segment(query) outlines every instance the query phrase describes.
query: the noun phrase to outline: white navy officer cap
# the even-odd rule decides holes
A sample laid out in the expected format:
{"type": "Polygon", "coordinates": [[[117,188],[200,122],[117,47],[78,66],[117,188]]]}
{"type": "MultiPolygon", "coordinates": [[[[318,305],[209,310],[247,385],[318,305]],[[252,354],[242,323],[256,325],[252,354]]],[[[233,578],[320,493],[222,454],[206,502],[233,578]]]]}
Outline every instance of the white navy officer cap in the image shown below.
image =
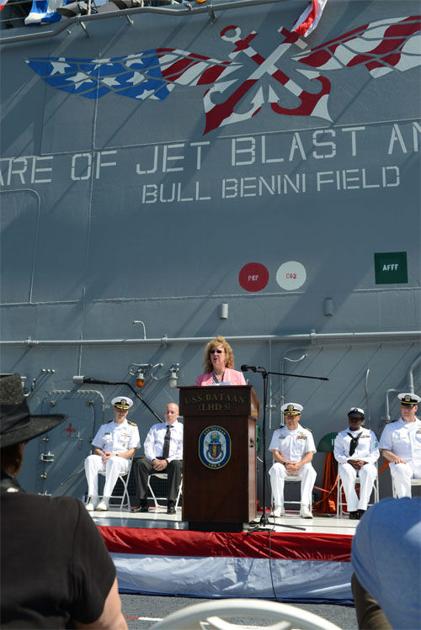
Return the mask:
{"type": "Polygon", "coordinates": [[[295,415],[299,415],[301,414],[303,410],[303,406],[298,403],[290,402],[281,406],[281,410],[284,414],[295,415]]]}
{"type": "Polygon", "coordinates": [[[133,405],[133,401],[128,397],[124,396],[118,396],[114,398],[113,398],[111,402],[113,406],[117,407],[119,409],[126,410],[130,409],[133,405]]]}
{"type": "Polygon", "coordinates": [[[413,393],[402,393],[398,394],[398,396],[399,401],[400,399],[400,404],[403,406],[409,406],[418,405],[421,401],[421,397],[413,393]]]}
{"type": "Polygon", "coordinates": [[[348,415],[348,417],[355,417],[363,419],[365,418],[365,413],[363,409],[358,407],[353,407],[349,410],[348,415]]]}

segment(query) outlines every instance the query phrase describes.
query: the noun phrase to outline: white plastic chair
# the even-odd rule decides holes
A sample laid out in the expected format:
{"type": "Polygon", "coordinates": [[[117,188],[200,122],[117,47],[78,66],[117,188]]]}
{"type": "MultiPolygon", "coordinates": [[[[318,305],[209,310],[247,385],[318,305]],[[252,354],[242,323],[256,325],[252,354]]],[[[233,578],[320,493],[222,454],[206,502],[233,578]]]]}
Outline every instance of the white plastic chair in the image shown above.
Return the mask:
{"type": "MultiPolygon", "coordinates": [[[[168,474],[164,472],[160,473],[155,471],[154,473],[150,474],[148,478],[148,488],[156,509],[160,507],[166,507],[167,497],[161,496],[157,497],[154,491],[150,482],[152,476],[162,480],[168,480],[168,474]],[[159,500],[165,501],[165,504],[163,505],[159,503],[159,500]]],[[[183,479],[181,475],[181,478],[178,490],[175,504],[175,508],[177,508],[179,504],[182,493],[182,485],[183,479]]]]}
{"type": "Polygon", "coordinates": [[[340,630],[340,628],[320,616],[294,606],[277,602],[258,599],[227,599],[223,600],[214,600],[189,606],[173,613],[152,626],[152,630],[200,630],[204,628],[204,621],[209,625],[205,626],[211,630],[234,630],[244,628],[245,624],[233,624],[220,617],[239,617],[256,618],[258,622],[272,622],[272,625],[261,626],[266,630],[287,630],[292,628],[303,630],[340,630]]]}
{"type": "MultiPolygon", "coordinates": [[[[412,478],[411,481],[411,488],[421,486],[421,479],[412,478]]],[[[395,486],[392,477],[392,492],[393,498],[397,498],[397,494],[395,486]]]]}
{"type": "MultiPolygon", "coordinates": [[[[131,470],[133,459],[130,459],[129,462],[128,471],[119,475],[116,485],[112,494],[110,498],[110,504],[112,499],[121,499],[119,507],[120,511],[121,510],[126,507],[129,511],[131,507],[130,497],[128,490],[128,486],[131,470]],[[117,486],[118,481],[120,481],[123,487],[123,494],[115,494],[115,489],[117,486]]],[[[101,475],[105,476],[105,472],[100,471],[101,475]]]]}
{"type": "MultiPolygon", "coordinates": [[[[344,498],[343,486],[341,478],[338,473],[337,494],[337,509],[336,516],[340,518],[344,513],[344,505],[346,504],[346,500],[344,498]]],[[[370,506],[375,503],[379,502],[379,479],[378,473],[374,482],[372,493],[373,501],[367,505],[370,506]]],[[[360,480],[358,476],[355,480],[355,485],[360,485],[360,480]]]]}

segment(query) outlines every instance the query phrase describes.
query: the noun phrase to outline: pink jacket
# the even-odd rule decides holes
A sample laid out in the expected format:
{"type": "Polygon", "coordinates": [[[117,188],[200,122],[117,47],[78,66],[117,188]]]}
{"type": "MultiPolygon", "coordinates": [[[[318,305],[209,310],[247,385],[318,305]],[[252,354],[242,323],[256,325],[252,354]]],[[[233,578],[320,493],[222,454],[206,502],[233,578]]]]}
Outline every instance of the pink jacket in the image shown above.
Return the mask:
{"type": "MultiPolygon", "coordinates": [[[[225,368],[224,377],[224,381],[232,385],[247,385],[243,373],[229,368],[225,368]]],[[[196,380],[195,385],[204,386],[210,386],[215,384],[213,378],[212,373],[206,373],[199,376],[196,380]]]]}

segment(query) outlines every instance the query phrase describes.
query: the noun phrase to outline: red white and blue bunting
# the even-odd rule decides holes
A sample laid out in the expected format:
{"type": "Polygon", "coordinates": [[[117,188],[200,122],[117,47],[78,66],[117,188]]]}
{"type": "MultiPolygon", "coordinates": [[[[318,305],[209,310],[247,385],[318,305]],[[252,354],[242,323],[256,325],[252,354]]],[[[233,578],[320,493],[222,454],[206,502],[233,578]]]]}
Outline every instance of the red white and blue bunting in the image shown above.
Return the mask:
{"type": "Polygon", "coordinates": [[[248,597],[324,603],[353,604],[350,582],[352,572],[350,557],[352,535],[258,532],[227,533],[183,531],[170,529],[136,529],[120,527],[99,527],[101,533],[116,565],[120,590],[127,593],[213,598],[248,597]]]}

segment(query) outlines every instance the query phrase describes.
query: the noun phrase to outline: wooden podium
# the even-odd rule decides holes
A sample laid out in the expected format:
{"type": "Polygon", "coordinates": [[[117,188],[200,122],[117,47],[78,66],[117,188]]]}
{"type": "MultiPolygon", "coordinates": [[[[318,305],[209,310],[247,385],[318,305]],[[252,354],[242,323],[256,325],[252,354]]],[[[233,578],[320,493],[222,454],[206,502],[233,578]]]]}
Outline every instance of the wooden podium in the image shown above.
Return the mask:
{"type": "Polygon", "coordinates": [[[180,413],[184,418],[183,481],[183,520],[188,522],[190,529],[205,531],[242,531],[244,523],[249,522],[256,517],[256,421],[258,413],[258,403],[254,391],[250,385],[240,386],[180,387],[180,413]]]}

